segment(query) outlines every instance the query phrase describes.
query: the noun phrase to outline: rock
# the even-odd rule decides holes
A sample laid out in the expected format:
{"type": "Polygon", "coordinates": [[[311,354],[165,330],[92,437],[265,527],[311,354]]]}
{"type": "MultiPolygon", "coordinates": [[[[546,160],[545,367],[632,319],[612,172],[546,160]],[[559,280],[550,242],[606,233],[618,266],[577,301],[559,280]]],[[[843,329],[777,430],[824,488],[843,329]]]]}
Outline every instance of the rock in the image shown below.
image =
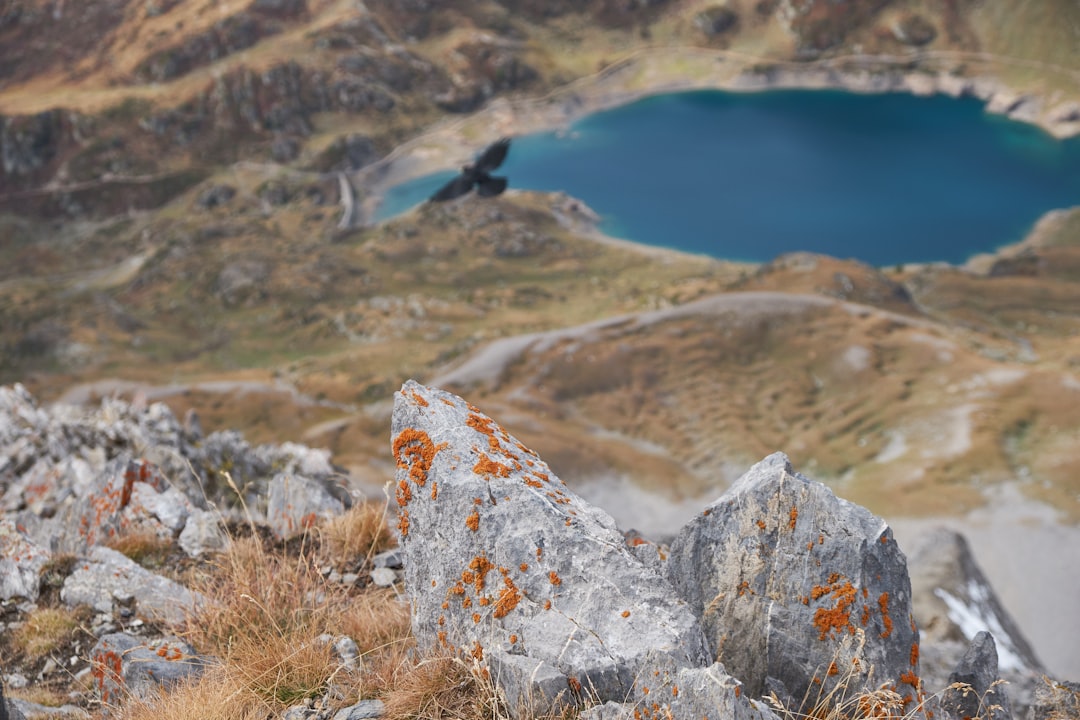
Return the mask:
{"type": "Polygon", "coordinates": [[[172,625],[181,624],[199,604],[206,602],[205,598],[173,581],[146,570],[118,552],[101,546],[91,548],[87,561],[78,563],[63,585],[60,598],[69,606],[86,604],[103,613],[111,613],[118,598],[132,597],[137,615],[148,620],[160,620],[172,625]]]}
{"type": "Polygon", "coordinates": [[[178,538],[178,543],[185,553],[192,557],[198,557],[204,553],[224,550],[228,543],[228,538],[220,524],[218,514],[213,511],[194,510],[188,518],[186,523],[178,538]]]}
{"type": "Polygon", "coordinates": [[[404,567],[404,560],[403,553],[400,547],[395,547],[372,556],[372,563],[375,568],[381,568],[400,569],[404,567]]]}
{"type": "Polygon", "coordinates": [[[1074,682],[1061,682],[1047,679],[1037,688],[1033,705],[1028,716],[1029,720],[1060,720],[1080,717],[1080,683],[1074,682]]]}
{"type": "Polygon", "coordinates": [[[178,638],[170,636],[150,641],[124,633],[112,633],[102,637],[91,651],[92,674],[102,702],[108,704],[132,695],[142,698],[150,697],[159,687],[169,687],[183,680],[202,673],[206,662],[190,645],[178,638]]]}
{"type": "Polygon", "coordinates": [[[968,643],[974,641],[980,631],[987,630],[994,634],[997,660],[1010,681],[1015,683],[1020,675],[1038,676],[1045,670],[1020,629],[1002,604],[974,558],[967,542],[961,534],[942,528],[938,528],[925,534],[911,550],[910,563],[914,615],[929,650],[947,643],[954,643],[959,648],[940,662],[926,663],[923,672],[926,680],[935,682],[930,687],[944,687],[946,674],[958,662],[968,643]]]}
{"type": "Polygon", "coordinates": [[[345,506],[341,501],[330,494],[323,484],[304,476],[287,473],[279,473],[270,481],[267,514],[267,522],[273,531],[279,538],[286,539],[307,531],[321,519],[329,519],[344,512],[345,506]]]}
{"type": "Polygon", "coordinates": [[[861,507],[836,497],[829,488],[795,473],[785,455],[777,452],[755,465],[722,496],[682,529],[670,547],[667,577],[698,614],[715,657],[744,682],[751,698],[773,690],[789,707],[799,699],[817,697],[842,681],[853,691],[888,682],[913,701],[918,683],[918,634],[911,615],[911,593],[905,559],[886,523],[861,507]]]}
{"type": "Polygon", "coordinates": [[[56,155],[62,140],[63,129],[62,110],[50,110],[39,114],[15,117],[0,116],[0,166],[5,174],[10,176],[29,175],[50,163],[56,155]]]}
{"type": "Polygon", "coordinates": [[[207,188],[200,193],[196,201],[197,205],[201,208],[206,209],[211,209],[228,203],[236,195],[236,189],[230,185],[220,184],[216,184],[207,188]]]}
{"type": "Polygon", "coordinates": [[[937,32],[934,26],[920,14],[909,14],[902,18],[893,28],[893,33],[896,38],[903,43],[915,46],[922,46],[930,43],[937,37],[937,32]]]}
{"type": "Polygon", "coordinates": [[[659,707],[678,708],[717,701],[717,693],[729,692],[733,718],[773,717],[753,707],[720,666],[704,667],[711,662],[699,624],[662,575],[635,558],[609,515],[578,498],[537,455],[476,409],[454,395],[408,381],[396,395],[391,432],[397,469],[398,528],[405,557],[406,589],[413,601],[412,628],[421,648],[452,650],[487,664],[512,707],[543,713],[579,703],[583,699],[644,702],[651,691],[659,707]],[[683,670],[690,671],[686,696],[673,685],[683,670]]]}
{"type": "Polygon", "coordinates": [[[381,700],[375,699],[370,700],[364,700],[354,705],[341,709],[333,716],[333,720],[365,720],[371,718],[381,718],[385,713],[385,709],[381,700]]]}
{"type": "Polygon", "coordinates": [[[377,567],[372,570],[370,574],[371,581],[374,585],[382,587],[389,587],[393,585],[397,582],[397,574],[395,570],[384,567],[377,567]]]}
{"type": "Polygon", "coordinates": [[[710,6],[697,14],[694,19],[695,25],[707,35],[712,36],[720,35],[735,28],[738,23],[739,17],[735,11],[725,6],[710,6]]]}
{"type": "Polygon", "coordinates": [[[981,720],[1011,720],[1012,716],[1006,691],[998,676],[998,659],[993,636],[984,631],[978,633],[957,667],[949,677],[949,685],[941,695],[940,708],[944,715],[951,720],[964,720],[977,717],[981,720]]]}
{"type": "Polygon", "coordinates": [[[5,601],[18,598],[33,602],[38,599],[41,570],[51,555],[45,550],[19,532],[14,522],[5,517],[0,517],[0,599],[5,601]]]}
{"type": "Polygon", "coordinates": [[[89,714],[83,709],[73,705],[67,704],[59,706],[48,706],[20,699],[12,698],[8,700],[9,720],[40,720],[52,718],[59,720],[71,720],[75,718],[90,718],[89,714]]]}

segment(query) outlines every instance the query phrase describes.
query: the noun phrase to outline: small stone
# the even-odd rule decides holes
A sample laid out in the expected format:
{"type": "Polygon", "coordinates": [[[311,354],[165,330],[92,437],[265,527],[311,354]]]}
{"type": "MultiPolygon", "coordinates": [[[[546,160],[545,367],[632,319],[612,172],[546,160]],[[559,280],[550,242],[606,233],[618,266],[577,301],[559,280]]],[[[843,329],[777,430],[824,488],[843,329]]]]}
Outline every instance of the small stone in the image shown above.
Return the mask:
{"type": "Polygon", "coordinates": [[[385,713],[385,708],[381,700],[373,699],[369,700],[364,700],[352,706],[340,710],[333,716],[333,720],[366,720],[372,718],[381,718],[385,713]]]}
{"type": "Polygon", "coordinates": [[[389,587],[393,585],[397,582],[397,572],[388,568],[374,568],[370,574],[372,583],[380,587],[389,587]]]}

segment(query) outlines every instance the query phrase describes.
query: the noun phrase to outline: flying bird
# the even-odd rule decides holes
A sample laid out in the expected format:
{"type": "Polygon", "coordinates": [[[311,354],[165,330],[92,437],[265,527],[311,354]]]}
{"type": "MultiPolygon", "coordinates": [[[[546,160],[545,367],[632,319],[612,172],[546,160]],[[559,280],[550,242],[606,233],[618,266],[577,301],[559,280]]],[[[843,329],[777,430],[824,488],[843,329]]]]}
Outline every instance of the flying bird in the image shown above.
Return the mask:
{"type": "Polygon", "coordinates": [[[508,153],[511,140],[504,137],[486,148],[479,156],[474,163],[463,167],[461,173],[431,196],[430,202],[441,202],[451,200],[466,194],[476,187],[477,194],[482,197],[492,197],[500,194],[507,188],[507,177],[489,175],[502,164],[508,153]]]}

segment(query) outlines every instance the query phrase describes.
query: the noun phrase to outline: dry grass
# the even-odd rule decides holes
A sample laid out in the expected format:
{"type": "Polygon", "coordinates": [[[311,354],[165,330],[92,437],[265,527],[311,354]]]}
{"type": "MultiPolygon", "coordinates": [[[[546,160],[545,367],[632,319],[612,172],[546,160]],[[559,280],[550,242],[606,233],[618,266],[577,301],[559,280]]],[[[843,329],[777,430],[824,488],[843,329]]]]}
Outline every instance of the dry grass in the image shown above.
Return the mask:
{"type": "Polygon", "coordinates": [[[369,561],[373,555],[392,547],[395,543],[392,533],[386,523],[387,503],[366,502],[355,505],[343,514],[333,518],[321,526],[318,531],[324,556],[333,561],[338,567],[347,566],[356,566],[362,562],[369,561]]]}
{"type": "Polygon", "coordinates": [[[138,564],[149,569],[156,569],[164,566],[168,557],[175,547],[171,539],[162,537],[154,532],[147,530],[121,534],[107,542],[107,546],[119,552],[138,564]]]}
{"type": "Polygon", "coordinates": [[[27,662],[34,663],[67,645],[80,627],[79,619],[74,611],[64,608],[41,607],[30,613],[25,623],[13,632],[14,648],[21,653],[27,662]]]}
{"type": "Polygon", "coordinates": [[[410,718],[417,720],[466,720],[503,717],[493,684],[463,660],[455,657],[429,657],[417,660],[406,660],[397,666],[388,678],[381,696],[385,704],[387,718],[391,720],[410,718]]]}
{"type": "Polygon", "coordinates": [[[117,711],[126,720],[163,716],[242,720],[276,714],[303,701],[324,696],[333,685],[340,703],[378,693],[380,672],[389,665],[399,665],[409,642],[409,610],[392,591],[377,588],[359,589],[328,581],[315,560],[328,552],[345,551],[354,562],[364,563],[376,552],[392,544],[392,536],[385,523],[385,507],[362,505],[294,542],[274,546],[257,535],[235,539],[194,582],[196,589],[212,599],[189,621],[183,634],[199,651],[217,658],[219,663],[198,679],[146,700],[132,699],[117,711]],[[345,664],[326,637],[347,636],[357,643],[361,655],[357,664],[345,664]]]}

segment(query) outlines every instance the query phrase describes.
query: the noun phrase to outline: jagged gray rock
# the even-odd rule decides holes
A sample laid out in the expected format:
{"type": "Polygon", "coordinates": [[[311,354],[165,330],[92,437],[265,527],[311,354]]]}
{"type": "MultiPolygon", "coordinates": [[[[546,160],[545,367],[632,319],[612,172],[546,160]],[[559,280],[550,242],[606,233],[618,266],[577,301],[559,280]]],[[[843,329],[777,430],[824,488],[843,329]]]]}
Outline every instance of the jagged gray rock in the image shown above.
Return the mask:
{"type": "Polygon", "coordinates": [[[970,717],[982,720],[1013,720],[1007,693],[998,673],[998,657],[993,636],[983,630],[976,635],[960,662],[949,678],[949,684],[941,696],[940,709],[949,720],[965,720],[970,717]]]}
{"type": "Polygon", "coordinates": [[[21,598],[32,602],[37,600],[40,586],[40,571],[51,555],[46,550],[24,536],[9,518],[0,517],[0,599],[5,601],[15,598],[21,598]]]}
{"type": "Polygon", "coordinates": [[[270,482],[266,513],[268,524],[278,538],[287,539],[305,531],[313,526],[317,521],[334,517],[344,512],[345,504],[329,492],[323,484],[302,475],[285,473],[278,473],[270,482]]]}
{"type": "Polygon", "coordinates": [[[1062,720],[1080,717],[1080,682],[1062,682],[1045,678],[1043,683],[1036,689],[1034,700],[1029,712],[1028,720],[1062,720]]]}
{"type": "Polygon", "coordinates": [[[397,466],[397,495],[407,587],[413,600],[413,630],[420,644],[458,649],[482,660],[486,651],[497,650],[542,660],[567,677],[567,687],[596,693],[602,699],[625,699],[649,654],[667,654],[680,666],[703,666],[707,656],[704,640],[691,613],[660,575],[647,570],[629,551],[610,516],[576,497],[539,457],[459,397],[409,381],[396,396],[392,425],[393,448],[397,466]]]}
{"type": "MultiPolygon", "coordinates": [[[[413,602],[412,627],[421,647],[454,650],[488,664],[514,710],[544,711],[585,699],[623,701],[672,710],[694,702],[694,693],[712,683],[726,689],[739,718],[772,718],[771,712],[753,707],[721,666],[705,667],[711,660],[698,622],[664,577],[632,554],[610,516],[577,497],[536,455],[480,411],[454,395],[409,381],[395,397],[391,439],[397,467],[397,496],[407,589],[413,602]],[[674,686],[684,670],[690,671],[685,695],[674,686]]],[[[716,700],[715,687],[697,700],[703,705],[716,700]]]]}
{"type": "Polygon", "coordinates": [[[777,452],[752,467],[727,492],[683,528],[671,545],[667,569],[669,579],[700,616],[708,639],[719,661],[745,683],[752,698],[773,690],[789,707],[817,697],[841,681],[854,689],[890,683],[912,702],[917,701],[919,636],[910,612],[911,594],[905,559],[886,523],[859,506],[836,497],[829,488],[794,472],[786,456],[777,452]]]}
{"type": "Polygon", "coordinates": [[[194,510],[188,518],[178,537],[178,543],[185,553],[192,557],[198,557],[204,553],[209,552],[222,551],[227,545],[229,540],[220,523],[218,514],[214,511],[194,510]]]}
{"type": "MultiPolygon", "coordinates": [[[[17,513],[17,522],[28,537],[49,550],[82,553],[90,546],[130,530],[150,530],[165,538],[180,535],[191,515],[212,505],[220,518],[262,520],[265,516],[269,483],[276,473],[300,474],[321,485],[323,490],[347,506],[351,498],[335,480],[340,471],[331,464],[329,451],[292,443],[252,446],[236,431],[217,432],[203,438],[196,423],[181,424],[165,404],[104,399],[96,409],[62,405],[42,409],[23,386],[0,387],[0,509],[17,513]]],[[[203,531],[210,528],[203,519],[203,531]]]]}
{"type": "Polygon", "coordinates": [[[944,528],[936,528],[920,535],[909,551],[914,616],[922,634],[921,674],[926,692],[936,692],[949,684],[949,675],[958,664],[979,632],[985,629],[993,634],[1000,677],[1007,681],[1010,700],[1015,717],[1025,717],[1045,670],[1022,631],[1005,608],[977,563],[965,538],[957,532],[944,528]]]}
{"type": "Polygon", "coordinates": [[[147,641],[125,633],[111,633],[101,637],[90,653],[95,686],[103,703],[115,702],[130,695],[146,697],[160,687],[173,685],[183,680],[203,673],[207,660],[196,653],[193,647],[178,638],[170,636],[147,641]]]}
{"type": "Polygon", "coordinates": [[[201,604],[207,602],[206,598],[173,581],[148,571],[117,551],[101,546],[94,546],[90,551],[87,560],[78,563],[74,571],[66,579],[61,590],[61,598],[69,607],[84,604],[104,613],[112,612],[115,600],[130,597],[134,599],[136,614],[147,619],[164,621],[170,624],[179,624],[201,604]]]}

